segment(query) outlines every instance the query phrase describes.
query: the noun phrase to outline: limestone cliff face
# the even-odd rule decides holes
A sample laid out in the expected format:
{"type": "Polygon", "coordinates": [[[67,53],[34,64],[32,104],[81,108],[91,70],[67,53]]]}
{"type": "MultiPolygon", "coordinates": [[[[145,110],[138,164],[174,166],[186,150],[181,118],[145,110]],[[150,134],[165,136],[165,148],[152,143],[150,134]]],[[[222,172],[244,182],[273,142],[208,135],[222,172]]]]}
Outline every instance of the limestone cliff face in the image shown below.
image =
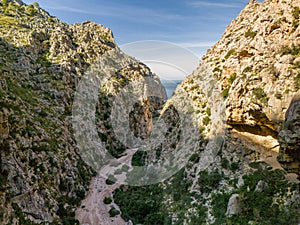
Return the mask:
{"type": "MultiPolygon", "coordinates": [[[[293,147],[293,156],[290,155],[291,151],[287,151],[288,139],[283,130],[280,136],[282,141],[278,142],[278,134],[284,128],[284,120],[288,120],[288,108],[300,107],[292,101],[299,92],[299,79],[300,69],[299,65],[300,47],[299,2],[295,0],[285,1],[277,0],[271,1],[267,0],[263,2],[250,1],[238,16],[227,28],[222,37],[207,53],[203,58],[200,68],[184,81],[181,86],[189,93],[197,110],[201,112],[196,121],[205,130],[210,129],[211,125],[203,126],[203,119],[207,116],[211,118],[210,114],[205,113],[205,107],[201,107],[201,101],[207,101],[201,95],[203,91],[198,84],[202,82],[205,73],[212,74],[219,86],[221,94],[224,100],[225,113],[224,118],[227,127],[232,134],[248,141],[259,145],[267,151],[273,151],[278,152],[280,147],[280,162],[290,171],[298,172],[299,164],[299,159],[295,156],[300,154],[298,146],[293,147]],[[290,163],[291,158],[295,159],[295,163],[290,163]]],[[[294,131],[291,137],[293,144],[299,137],[299,132],[294,131]]],[[[298,119],[293,119],[293,123],[297,123],[298,119]]],[[[294,113],[298,110],[293,109],[294,113]]]]}
{"type": "MultiPolygon", "coordinates": [[[[68,25],[51,16],[36,4],[26,5],[20,1],[2,1],[0,8],[0,137],[1,156],[0,161],[0,224],[18,224],[22,225],[46,222],[53,224],[74,224],[75,209],[83,198],[91,178],[95,173],[80,157],[72,129],[72,104],[76,86],[87,69],[103,54],[114,49],[119,51],[114,40],[111,30],[93,22],[87,22],[80,24],[68,25]]],[[[118,156],[127,148],[117,140],[108,121],[110,108],[114,97],[123,86],[133,80],[144,77],[150,77],[151,71],[144,65],[136,61],[127,68],[122,68],[110,78],[105,87],[107,91],[101,93],[97,108],[97,124],[99,135],[112,155],[118,156]]],[[[131,127],[137,136],[147,135],[151,121],[151,111],[157,110],[162,101],[158,99],[152,100],[147,98],[138,104],[137,110],[131,114],[137,123],[131,127]]],[[[158,76],[151,76],[155,81],[159,83],[158,76]]],[[[161,96],[165,99],[165,92],[162,88],[161,96]]]]}
{"type": "MultiPolygon", "coordinates": [[[[299,77],[300,72],[299,61],[300,51],[299,0],[266,0],[262,2],[251,1],[232,23],[228,26],[220,40],[207,52],[198,68],[178,86],[173,96],[166,103],[163,112],[171,122],[171,130],[166,134],[162,148],[154,149],[156,155],[162,156],[178,143],[178,125],[175,117],[177,110],[190,116],[194,127],[200,132],[198,140],[188,144],[195,144],[195,151],[184,168],[171,178],[160,184],[142,188],[122,187],[115,192],[114,199],[124,214],[124,218],[132,220],[136,224],[163,224],[161,220],[169,224],[288,224],[299,224],[299,181],[296,174],[287,174],[291,172],[299,174],[299,77]],[[127,206],[127,202],[135,202],[138,198],[140,204],[127,206]],[[147,193],[156,193],[155,197],[147,193]],[[173,135],[167,135],[175,130],[173,135]],[[151,212],[146,211],[150,206],[151,212]]],[[[151,162],[151,157],[146,162],[151,162]]]]}
{"type": "MultiPolygon", "coordinates": [[[[192,116],[194,123],[199,129],[202,137],[207,140],[214,140],[219,132],[223,138],[223,142],[216,147],[207,145],[199,153],[200,161],[185,170],[193,183],[189,191],[203,194],[205,199],[212,202],[206,204],[208,211],[208,217],[205,224],[213,224],[217,221],[222,221],[219,217],[226,215],[214,213],[214,194],[206,194],[202,187],[208,184],[205,179],[215,179],[216,174],[223,174],[226,178],[216,185],[214,192],[217,196],[221,193],[230,193],[229,195],[241,194],[240,188],[247,186],[244,182],[250,174],[258,173],[256,169],[251,169],[253,162],[266,162],[273,169],[283,168],[288,172],[296,173],[297,175],[288,175],[288,179],[292,180],[299,175],[299,157],[300,153],[299,142],[299,98],[300,70],[299,63],[300,51],[299,0],[267,0],[263,2],[251,1],[232,22],[226,29],[222,37],[204,56],[199,67],[178,86],[174,96],[168,101],[167,106],[183,99],[192,102],[194,112],[192,116]],[[209,165],[204,167],[204,161],[208,161],[207,155],[214,151],[218,151],[209,165]],[[239,182],[233,187],[227,179],[235,179],[239,182]]],[[[253,218],[242,205],[248,205],[247,194],[243,193],[240,199],[243,203],[239,207],[236,214],[244,215],[239,220],[229,219],[223,221],[244,221],[252,224],[253,218]]],[[[282,197],[283,201],[297,201],[299,194],[296,190],[294,198],[288,195],[282,197]]],[[[251,189],[247,180],[248,186],[248,193],[255,192],[256,188],[251,189]]],[[[253,205],[251,210],[262,210],[253,205]]],[[[266,219],[262,223],[273,224],[266,219]]],[[[273,184],[273,189],[277,190],[277,184],[273,184]]],[[[228,208],[231,200],[227,197],[228,202],[228,208]]],[[[267,196],[261,195],[262,200],[267,196]]],[[[261,167],[258,171],[264,171],[261,167]]],[[[294,224],[298,223],[296,218],[294,224]]],[[[234,208],[238,206],[229,206],[234,208]]]]}
{"type": "Polygon", "coordinates": [[[300,153],[299,155],[300,147],[300,135],[299,137],[300,131],[300,103],[299,94],[293,98],[293,99],[286,113],[285,120],[283,127],[280,132],[278,136],[278,140],[280,144],[280,151],[278,157],[278,161],[282,163],[284,168],[289,172],[300,174],[300,153]]]}

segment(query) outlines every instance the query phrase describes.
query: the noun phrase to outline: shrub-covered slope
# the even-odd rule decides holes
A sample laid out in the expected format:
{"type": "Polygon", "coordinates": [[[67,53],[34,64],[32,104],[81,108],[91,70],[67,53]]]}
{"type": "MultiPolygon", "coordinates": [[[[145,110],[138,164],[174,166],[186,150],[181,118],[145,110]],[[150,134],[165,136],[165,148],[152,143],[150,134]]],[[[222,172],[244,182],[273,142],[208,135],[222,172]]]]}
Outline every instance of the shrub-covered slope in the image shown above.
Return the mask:
{"type": "Polygon", "coordinates": [[[201,134],[197,152],[192,155],[187,165],[173,177],[160,184],[144,187],[131,187],[123,186],[114,193],[115,200],[120,207],[124,218],[132,220],[134,224],[266,224],[299,224],[299,180],[296,179],[299,174],[300,137],[299,126],[299,79],[300,69],[299,64],[300,48],[299,1],[293,0],[266,0],[262,2],[251,1],[232,23],[228,26],[220,40],[207,52],[198,68],[179,85],[175,93],[165,106],[176,105],[180,107],[179,102],[192,102],[192,109],[182,107],[181,111],[192,112],[193,125],[198,128],[201,134]]]}
{"type": "MultiPolygon", "coordinates": [[[[102,55],[110,50],[120,51],[114,41],[112,33],[109,29],[92,22],[86,22],[82,24],[68,25],[51,16],[39,7],[37,3],[26,5],[20,1],[10,1],[2,0],[0,7],[0,152],[0,224],[38,224],[47,222],[53,224],[75,224],[75,210],[84,196],[91,178],[95,173],[81,158],[72,130],[72,104],[76,86],[87,69],[102,55]]],[[[111,77],[106,86],[106,91],[101,93],[97,107],[97,124],[99,136],[113,156],[119,156],[126,148],[115,136],[108,118],[112,101],[118,90],[132,80],[142,77],[150,77],[151,71],[143,64],[136,62],[121,69],[111,77]]],[[[137,136],[147,135],[151,118],[149,111],[161,103],[144,98],[144,102],[138,103],[133,113],[132,119],[138,121],[132,127],[137,136]],[[143,123],[145,127],[139,128],[139,123],[143,123]]],[[[161,96],[165,99],[165,93],[162,88],[161,96]]],[[[154,75],[152,79],[159,81],[158,77],[154,75]]]]}

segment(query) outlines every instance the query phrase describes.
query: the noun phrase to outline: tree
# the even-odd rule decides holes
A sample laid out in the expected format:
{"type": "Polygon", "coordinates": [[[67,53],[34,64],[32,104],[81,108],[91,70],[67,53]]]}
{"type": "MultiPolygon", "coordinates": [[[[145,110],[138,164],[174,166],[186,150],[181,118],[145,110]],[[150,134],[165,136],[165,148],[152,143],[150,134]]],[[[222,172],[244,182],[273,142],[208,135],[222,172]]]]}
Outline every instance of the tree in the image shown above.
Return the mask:
{"type": "Polygon", "coordinates": [[[35,7],[33,8],[39,9],[40,7],[38,3],[37,2],[33,2],[32,5],[35,7]]]}

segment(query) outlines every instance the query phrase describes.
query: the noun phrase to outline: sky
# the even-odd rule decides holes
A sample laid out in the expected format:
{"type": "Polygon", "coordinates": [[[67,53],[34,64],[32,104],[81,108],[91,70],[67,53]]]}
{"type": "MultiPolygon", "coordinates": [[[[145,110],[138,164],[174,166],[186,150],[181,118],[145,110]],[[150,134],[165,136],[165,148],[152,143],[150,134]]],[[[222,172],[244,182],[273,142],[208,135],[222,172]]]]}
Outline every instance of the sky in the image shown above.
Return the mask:
{"type": "MultiPolygon", "coordinates": [[[[199,59],[195,64],[189,65],[190,69],[182,69],[187,76],[197,65],[201,57],[220,37],[230,23],[246,5],[249,0],[145,0],[73,0],[25,0],[26,5],[37,1],[41,7],[61,20],[70,24],[77,23],[81,23],[88,20],[96,22],[112,29],[116,43],[127,53],[124,49],[128,48],[131,55],[135,56],[135,51],[131,51],[143,45],[139,44],[145,42],[148,48],[149,40],[168,45],[168,53],[171,58],[179,48],[183,48],[199,59]],[[169,48],[173,44],[174,49],[169,48]]],[[[155,61],[155,55],[149,58],[149,53],[146,58],[141,56],[140,51],[138,58],[148,65],[150,61],[155,61]]],[[[190,60],[182,56],[178,56],[177,63],[190,60]]],[[[165,75],[173,79],[177,76],[181,79],[183,75],[179,75],[179,69],[176,76],[165,75]]],[[[157,54],[165,52],[165,48],[153,53],[157,54]]],[[[173,61],[165,64],[173,64],[177,62],[173,61]]],[[[159,74],[161,72],[156,69],[159,74]]],[[[174,71],[169,73],[174,74],[174,71]]]]}

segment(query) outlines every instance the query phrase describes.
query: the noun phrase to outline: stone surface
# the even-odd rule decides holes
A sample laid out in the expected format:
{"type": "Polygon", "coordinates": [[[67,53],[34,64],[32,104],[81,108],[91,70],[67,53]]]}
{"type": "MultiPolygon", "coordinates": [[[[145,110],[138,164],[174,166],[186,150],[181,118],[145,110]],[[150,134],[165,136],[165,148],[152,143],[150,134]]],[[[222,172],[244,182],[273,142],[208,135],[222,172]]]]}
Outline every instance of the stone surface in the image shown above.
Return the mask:
{"type": "Polygon", "coordinates": [[[230,198],[228,204],[226,214],[227,216],[238,215],[241,211],[240,200],[240,196],[237,194],[233,194],[230,198]]]}
{"type": "MultiPolygon", "coordinates": [[[[295,10],[300,4],[295,0],[267,0],[263,3],[251,0],[247,6],[227,28],[221,39],[207,52],[198,68],[180,84],[173,96],[160,111],[166,95],[162,87],[158,89],[159,99],[145,98],[135,104],[129,117],[131,133],[142,139],[148,137],[152,130],[153,115],[162,117],[169,126],[164,142],[151,152],[145,161],[155,160],[174,150],[179,138],[178,114],[174,105],[184,113],[191,114],[192,128],[199,130],[194,153],[181,172],[156,187],[155,197],[149,201],[130,205],[125,201],[127,207],[133,208],[154,202],[162,208],[151,209],[164,211],[174,224],[197,224],[232,223],[236,215],[244,222],[264,224],[273,224],[279,214],[285,217],[283,224],[294,223],[298,211],[293,208],[299,204],[299,190],[295,184],[288,181],[276,157],[287,172],[299,173],[299,99],[296,94],[300,90],[299,71],[299,40],[300,28],[295,10]],[[265,201],[270,205],[266,214],[265,201]]],[[[1,152],[0,165],[0,223],[17,225],[46,223],[53,224],[75,224],[74,215],[86,193],[90,182],[95,173],[81,158],[72,128],[72,104],[76,87],[89,67],[101,56],[113,50],[119,51],[110,29],[89,21],[80,24],[68,25],[51,16],[35,4],[28,7],[19,1],[9,1],[7,5],[1,5],[0,48],[0,148],[1,152]]],[[[131,82],[148,77],[159,83],[158,77],[145,65],[136,61],[131,65],[125,66],[115,73],[104,86],[97,103],[97,132],[109,152],[116,157],[121,157],[127,147],[119,141],[109,121],[112,104],[119,91],[131,82]]],[[[122,187],[122,193],[132,189],[142,200],[145,194],[153,193],[150,187],[122,187]]],[[[148,218],[153,219],[160,214],[150,213],[148,218]]],[[[188,147],[194,145],[186,134],[188,147]]]]}
{"type": "Polygon", "coordinates": [[[278,137],[280,145],[280,152],[279,150],[278,160],[288,172],[296,173],[296,174],[300,175],[300,98],[299,93],[292,101],[286,113],[285,117],[285,121],[281,130],[278,137]]]}
{"type": "MultiPolygon", "coordinates": [[[[1,152],[0,165],[1,174],[0,179],[1,184],[0,193],[0,223],[18,225],[47,223],[60,224],[75,224],[75,210],[85,195],[91,179],[96,173],[82,159],[74,135],[72,125],[72,105],[76,87],[89,67],[103,55],[111,50],[120,51],[115,42],[111,30],[101,25],[88,21],[81,24],[68,25],[51,16],[36,4],[27,5],[18,0],[1,1],[0,10],[0,147],[1,152]]],[[[97,109],[97,124],[99,135],[112,155],[120,156],[127,147],[118,140],[108,120],[113,99],[124,86],[132,81],[149,77],[160,85],[159,79],[145,64],[135,61],[130,65],[119,69],[104,86],[105,92],[100,93],[97,109]]],[[[133,110],[131,118],[137,122],[131,126],[132,130],[138,138],[149,134],[152,118],[151,112],[155,113],[159,108],[166,97],[165,91],[162,87],[159,91],[161,98],[153,99],[146,98],[139,102],[133,110]]]]}

